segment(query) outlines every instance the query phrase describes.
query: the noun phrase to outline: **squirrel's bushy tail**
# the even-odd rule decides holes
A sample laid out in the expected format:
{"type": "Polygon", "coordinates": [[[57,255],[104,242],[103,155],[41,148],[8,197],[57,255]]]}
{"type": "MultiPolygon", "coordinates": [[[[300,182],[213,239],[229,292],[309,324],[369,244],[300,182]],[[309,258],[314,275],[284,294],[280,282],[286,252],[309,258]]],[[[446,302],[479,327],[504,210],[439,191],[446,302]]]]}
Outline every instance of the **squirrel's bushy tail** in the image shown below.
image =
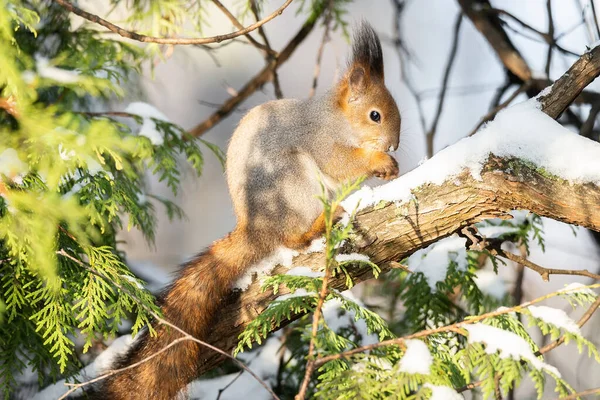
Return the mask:
{"type": "MultiPolygon", "coordinates": [[[[163,317],[186,332],[201,340],[205,340],[217,309],[234,282],[241,276],[247,267],[265,257],[272,249],[256,240],[250,241],[245,231],[237,228],[232,233],[215,243],[206,251],[200,254],[185,265],[178,279],[166,290],[161,302],[163,317]]],[[[137,366],[112,376],[101,382],[93,397],[108,399],[173,399],[192,380],[196,377],[201,354],[210,351],[205,349],[199,344],[192,341],[182,341],[155,357],[137,366]]],[[[114,370],[125,367],[141,361],[158,352],[183,335],[171,328],[157,324],[155,328],[157,332],[157,337],[151,337],[145,330],[126,353],[110,367],[114,370]]]]}

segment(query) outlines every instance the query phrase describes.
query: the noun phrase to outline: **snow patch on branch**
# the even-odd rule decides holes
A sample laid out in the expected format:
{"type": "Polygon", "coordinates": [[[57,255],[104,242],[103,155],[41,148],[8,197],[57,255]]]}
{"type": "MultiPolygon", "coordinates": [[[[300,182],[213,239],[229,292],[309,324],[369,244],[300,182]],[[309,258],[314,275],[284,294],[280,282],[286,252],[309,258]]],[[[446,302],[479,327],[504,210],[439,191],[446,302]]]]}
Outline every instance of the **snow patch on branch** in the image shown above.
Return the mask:
{"type": "Polygon", "coordinates": [[[154,119],[169,122],[171,121],[161,112],[152,105],[142,102],[133,102],[128,105],[124,111],[124,112],[137,115],[143,119],[142,125],[137,135],[147,137],[153,145],[161,145],[165,142],[163,135],[158,129],[154,119]]]}
{"type": "Polygon", "coordinates": [[[547,323],[563,329],[569,332],[577,335],[581,335],[580,329],[576,322],[567,315],[563,310],[545,306],[529,306],[528,309],[533,317],[537,318],[547,323]]]}
{"type": "Polygon", "coordinates": [[[53,80],[60,83],[69,84],[77,83],[79,81],[80,77],[79,73],[73,70],[69,70],[55,67],[50,65],[50,62],[48,58],[41,56],[37,55],[35,56],[36,62],[36,67],[38,74],[42,77],[53,80]]]}
{"type": "Polygon", "coordinates": [[[298,251],[285,247],[281,246],[266,257],[247,269],[243,276],[242,275],[232,287],[244,290],[248,289],[252,281],[254,275],[260,276],[264,276],[270,273],[278,264],[288,268],[292,266],[293,258],[299,254],[298,251]]]}
{"type": "MultiPolygon", "coordinates": [[[[98,355],[95,360],[80,371],[76,377],[79,381],[84,382],[92,379],[105,372],[112,366],[113,362],[118,355],[123,353],[132,345],[134,338],[130,335],[124,335],[114,340],[103,352],[98,355]]],[[[71,387],[65,385],[67,380],[63,379],[50,385],[33,396],[32,400],[56,399],[64,395],[71,387]]],[[[79,389],[72,394],[77,396],[83,392],[79,389]]],[[[68,381],[73,383],[73,377],[68,381]]]]}
{"type": "Polygon", "coordinates": [[[540,110],[540,103],[534,99],[516,105],[502,111],[476,135],[466,138],[443,150],[414,170],[391,182],[375,188],[364,187],[343,201],[342,205],[346,211],[360,210],[383,201],[390,202],[400,202],[409,201],[412,197],[412,191],[426,184],[440,185],[461,173],[465,169],[469,170],[474,179],[480,180],[482,168],[491,154],[506,158],[517,158],[534,164],[550,173],[573,183],[589,183],[600,184],[600,144],[583,137],[567,129],[540,110]],[[573,162],[571,154],[577,154],[577,162],[573,162]]]}
{"type": "Polygon", "coordinates": [[[453,388],[447,386],[443,386],[435,385],[429,383],[425,383],[424,387],[431,389],[432,393],[430,400],[464,400],[464,397],[460,394],[456,392],[453,388]]]}
{"type": "Polygon", "coordinates": [[[468,264],[466,248],[466,239],[454,234],[412,254],[408,259],[407,265],[411,271],[423,273],[432,292],[436,292],[436,286],[437,282],[445,280],[450,262],[455,262],[459,270],[466,270],[468,264]]]}
{"type": "Polygon", "coordinates": [[[468,343],[486,343],[485,350],[487,354],[494,354],[498,351],[501,358],[511,358],[517,361],[524,359],[531,363],[535,368],[539,370],[543,369],[549,373],[559,378],[561,377],[560,371],[554,367],[544,362],[535,356],[528,343],[523,338],[512,332],[504,330],[480,323],[469,325],[463,327],[469,332],[468,343]]]}
{"type": "Polygon", "coordinates": [[[558,292],[565,292],[569,294],[573,294],[578,293],[591,296],[596,297],[597,295],[594,291],[585,285],[581,283],[577,282],[573,282],[573,283],[566,285],[564,289],[563,289],[558,292]]]}
{"type": "Polygon", "coordinates": [[[361,262],[369,262],[370,258],[366,255],[357,253],[350,253],[348,254],[338,254],[335,256],[335,260],[339,263],[346,262],[350,262],[354,261],[361,262]]]}
{"type": "Polygon", "coordinates": [[[433,358],[425,343],[423,341],[416,339],[409,339],[405,341],[407,348],[400,362],[400,372],[403,372],[411,374],[418,374],[429,375],[431,366],[433,361],[433,358]]]}

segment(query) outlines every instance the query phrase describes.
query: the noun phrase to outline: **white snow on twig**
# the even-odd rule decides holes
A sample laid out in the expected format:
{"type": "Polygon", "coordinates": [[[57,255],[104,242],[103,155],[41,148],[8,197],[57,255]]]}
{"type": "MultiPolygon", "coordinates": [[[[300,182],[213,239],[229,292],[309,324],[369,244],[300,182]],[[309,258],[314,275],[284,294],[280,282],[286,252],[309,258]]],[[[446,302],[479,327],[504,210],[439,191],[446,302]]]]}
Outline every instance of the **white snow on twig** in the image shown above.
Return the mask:
{"type": "Polygon", "coordinates": [[[430,370],[433,360],[432,356],[426,345],[423,341],[416,339],[409,339],[405,341],[407,348],[400,362],[400,372],[403,372],[411,374],[422,374],[426,375],[430,374],[430,370]]]}
{"type": "Polygon", "coordinates": [[[57,82],[68,84],[77,83],[81,77],[77,71],[64,69],[51,66],[48,58],[41,56],[37,55],[35,56],[36,62],[36,67],[38,74],[42,77],[53,80],[57,82]]]}
{"type": "Polygon", "coordinates": [[[440,185],[467,169],[475,179],[481,180],[481,171],[490,154],[502,157],[514,157],[534,164],[552,174],[574,183],[591,183],[600,184],[600,144],[572,132],[541,111],[539,102],[534,99],[511,107],[502,111],[476,135],[464,139],[440,152],[416,169],[389,183],[374,188],[364,187],[347,198],[342,204],[345,210],[350,211],[367,207],[383,201],[398,202],[410,200],[412,191],[425,184],[440,185]],[[577,162],[573,162],[572,154],[577,154],[577,162]]]}
{"type": "Polygon", "coordinates": [[[581,334],[580,329],[576,322],[567,315],[563,310],[545,306],[529,306],[528,309],[531,313],[533,317],[537,318],[547,323],[563,329],[571,333],[579,335],[581,334]]]}
{"type": "Polygon", "coordinates": [[[152,119],[162,120],[166,122],[171,122],[166,115],[165,115],[152,105],[142,102],[133,102],[128,105],[124,111],[124,112],[137,115],[143,118],[143,122],[138,135],[146,137],[150,140],[153,145],[162,145],[164,142],[163,134],[157,129],[156,122],[152,119]]]}
{"type": "Polygon", "coordinates": [[[467,266],[466,238],[461,238],[456,234],[432,244],[431,245],[412,254],[409,258],[407,263],[410,270],[414,272],[421,272],[423,273],[432,292],[436,292],[436,283],[445,279],[447,274],[447,270],[451,261],[456,262],[459,270],[466,270],[467,266]]]}
{"type": "Polygon", "coordinates": [[[562,289],[558,292],[565,292],[569,294],[573,294],[578,293],[582,294],[589,295],[596,297],[597,295],[593,290],[581,283],[577,282],[573,282],[573,283],[567,285],[562,289]]]}
{"type": "Polygon", "coordinates": [[[463,326],[469,333],[468,341],[470,344],[475,343],[486,343],[485,350],[487,354],[494,354],[498,351],[501,358],[511,358],[517,361],[524,359],[530,363],[537,369],[543,369],[557,377],[561,377],[560,372],[554,367],[544,362],[535,356],[528,343],[523,338],[512,332],[504,330],[480,323],[463,326]]]}
{"type": "Polygon", "coordinates": [[[432,392],[432,397],[431,395],[430,400],[464,400],[464,397],[460,394],[456,392],[453,388],[447,386],[443,386],[435,385],[429,383],[425,383],[424,387],[430,388],[432,392]]]}

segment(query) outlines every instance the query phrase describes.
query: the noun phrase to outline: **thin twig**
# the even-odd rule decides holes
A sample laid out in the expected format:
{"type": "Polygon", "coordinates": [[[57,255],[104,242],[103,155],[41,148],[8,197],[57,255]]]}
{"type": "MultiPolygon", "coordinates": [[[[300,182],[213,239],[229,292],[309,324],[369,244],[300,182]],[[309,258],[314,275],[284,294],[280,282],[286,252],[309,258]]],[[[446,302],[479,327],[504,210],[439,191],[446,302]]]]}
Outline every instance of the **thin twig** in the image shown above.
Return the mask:
{"type": "Polygon", "coordinates": [[[287,61],[312,30],[322,11],[323,10],[319,10],[310,16],[303,26],[280,53],[276,60],[273,60],[259,72],[240,89],[237,95],[230,98],[216,111],[208,118],[190,130],[191,135],[198,137],[202,135],[232,112],[234,108],[251,95],[264,84],[273,78],[273,71],[277,70],[283,63],[287,61]]]}
{"type": "Polygon", "coordinates": [[[592,139],[592,135],[594,131],[593,129],[595,125],[596,119],[600,110],[600,101],[599,103],[593,104],[591,109],[588,115],[588,117],[583,124],[580,129],[580,135],[592,139]]]}
{"type": "MultiPolygon", "coordinates": [[[[245,28],[232,13],[218,0],[211,0],[227,17],[237,29],[242,30],[245,28]]],[[[264,53],[273,52],[273,50],[260,43],[253,38],[248,32],[243,36],[245,36],[251,44],[260,50],[264,53]]]]}
{"type": "Polygon", "coordinates": [[[183,336],[174,340],[158,352],[151,355],[136,363],[117,370],[111,370],[89,381],[75,384],[65,384],[72,387],[59,400],[65,399],[70,394],[82,387],[104,379],[121,372],[135,367],[155,357],[169,348],[180,342],[187,341],[193,341],[222,355],[230,359],[241,368],[257,380],[271,395],[275,399],[279,399],[269,386],[249,368],[245,364],[228,353],[210,344],[196,338],[177,326],[163,318],[145,304],[134,294],[131,291],[98,272],[88,265],[68,253],[64,249],[60,249],[56,253],[74,262],[94,275],[113,285],[123,292],[128,294],[132,298],[154,318],[158,323],[168,326],[178,332],[183,336]]]}
{"type": "Polygon", "coordinates": [[[590,0],[591,11],[593,18],[594,23],[596,30],[596,40],[600,39],[600,28],[596,12],[595,2],[594,0],[590,0]]]}
{"type": "MultiPolygon", "coordinates": [[[[259,34],[263,40],[265,46],[270,50],[266,57],[267,65],[272,61],[278,57],[278,53],[273,50],[270,43],[270,42],[262,25],[258,29],[259,34]]],[[[282,91],[277,69],[273,69],[272,76],[272,81],[274,88],[275,95],[277,99],[282,99],[284,96],[282,91]]],[[[256,0],[250,0],[250,8],[257,22],[260,20],[260,14],[258,5],[256,0]]]]}
{"type": "Polygon", "coordinates": [[[447,90],[450,74],[457,54],[460,29],[463,18],[462,12],[460,12],[457,17],[454,27],[453,40],[452,45],[442,82],[442,86],[439,98],[437,110],[430,129],[426,134],[426,148],[428,157],[432,157],[434,152],[433,143],[439,121],[442,113],[447,90]]]}
{"type": "Polygon", "coordinates": [[[499,256],[521,264],[539,274],[545,282],[549,281],[550,275],[563,275],[582,276],[598,280],[600,280],[600,275],[592,273],[587,270],[572,270],[548,268],[543,267],[529,260],[515,254],[502,250],[499,245],[493,245],[488,248],[492,255],[499,256]]]}
{"type": "MultiPolygon", "coordinates": [[[[532,26],[526,23],[522,20],[511,13],[503,9],[489,8],[482,8],[482,11],[508,17],[508,18],[512,20],[527,30],[532,32],[542,38],[543,42],[547,43],[561,52],[570,55],[574,56],[579,57],[580,55],[561,46],[556,42],[557,38],[554,37],[554,31],[553,29],[552,34],[540,31],[532,26]]],[[[526,35],[507,24],[506,26],[511,30],[522,35],[522,36],[532,40],[536,39],[527,35],[526,35]]],[[[560,35],[559,37],[564,35],[567,31],[560,35]]]]}
{"type": "Polygon", "coordinates": [[[425,116],[422,101],[423,94],[418,92],[408,75],[408,61],[410,61],[410,55],[408,51],[405,47],[401,38],[400,19],[403,14],[404,8],[406,4],[403,0],[391,0],[395,10],[394,17],[394,37],[393,41],[400,64],[400,76],[401,80],[406,86],[409,92],[414,98],[416,103],[421,127],[424,134],[427,130],[425,116]]]}
{"type": "Polygon", "coordinates": [[[531,80],[522,85],[510,95],[508,99],[494,108],[484,116],[480,120],[478,123],[468,135],[469,136],[473,135],[480,129],[482,125],[491,120],[496,116],[498,112],[502,110],[512,103],[517,96],[527,91],[531,86],[531,80]]]}
{"type": "Polygon", "coordinates": [[[318,79],[320,74],[321,62],[324,49],[325,46],[330,39],[330,33],[331,21],[333,12],[334,0],[329,0],[327,6],[327,10],[324,19],[324,24],[325,26],[323,34],[320,45],[317,52],[317,56],[315,65],[313,79],[313,83],[309,93],[309,97],[314,97],[318,83],[318,79]]]}
{"type": "Polygon", "coordinates": [[[328,289],[327,285],[330,277],[331,277],[331,265],[327,265],[325,269],[325,274],[322,281],[322,286],[320,291],[319,298],[316,308],[313,315],[311,338],[309,345],[305,375],[300,387],[298,394],[295,396],[295,400],[304,400],[312,374],[315,368],[316,360],[317,360],[314,355],[315,345],[316,338],[321,317],[322,308],[326,297],[328,293],[328,289]]]}
{"type": "Polygon", "coordinates": [[[565,397],[561,397],[557,400],[573,400],[578,399],[584,396],[600,393],[600,387],[598,387],[598,388],[586,390],[581,392],[575,393],[565,397]]]}
{"type": "Polygon", "coordinates": [[[550,73],[551,63],[553,51],[553,47],[555,43],[554,34],[554,24],[552,12],[552,0],[547,0],[546,5],[548,20],[548,31],[547,35],[549,43],[548,44],[548,48],[547,52],[545,72],[546,72],[546,77],[550,78],[550,73]]]}
{"type": "Polygon", "coordinates": [[[240,378],[244,371],[242,369],[228,384],[218,390],[218,394],[216,400],[220,400],[221,397],[224,392],[236,381],[240,378]]]}
{"type": "Polygon", "coordinates": [[[211,37],[199,38],[169,38],[148,36],[124,29],[96,15],[85,11],[64,0],[52,0],[57,4],[69,11],[85,19],[98,24],[123,37],[141,42],[178,45],[195,45],[213,43],[217,43],[247,34],[282,14],[285,9],[290,5],[293,0],[286,0],[284,4],[267,17],[243,29],[230,33],[211,37]]]}

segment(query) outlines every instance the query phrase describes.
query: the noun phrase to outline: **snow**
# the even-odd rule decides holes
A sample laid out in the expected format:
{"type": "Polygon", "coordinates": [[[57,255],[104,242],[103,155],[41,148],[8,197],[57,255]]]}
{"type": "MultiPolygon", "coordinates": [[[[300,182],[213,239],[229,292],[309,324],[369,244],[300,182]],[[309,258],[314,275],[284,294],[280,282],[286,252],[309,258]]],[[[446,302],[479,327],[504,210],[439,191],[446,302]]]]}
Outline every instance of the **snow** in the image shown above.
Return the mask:
{"type": "Polygon", "coordinates": [[[533,317],[537,318],[547,323],[563,329],[569,332],[577,335],[581,335],[580,329],[576,322],[569,317],[563,310],[545,306],[529,306],[528,309],[533,317]]]}
{"type": "Polygon", "coordinates": [[[370,261],[369,257],[363,254],[355,253],[350,253],[348,254],[338,254],[335,256],[335,260],[339,263],[346,262],[358,261],[359,262],[368,262],[370,261]]]}
{"type": "Polygon", "coordinates": [[[491,270],[483,269],[476,272],[476,276],[474,280],[477,286],[483,293],[495,298],[498,300],[502,300],[507,292],[507,288],[504,280],[493,271],[491,270]]]}
{"type": "Polygon", "coordinates": [[[571,294],[579,293],[588,295],[596,297],[597,295],[594,291],[587,287],[583,284],[578,282],[573,282],[573,283],[566,285],[564,289],[560,290],[560,292],[565,292],[571,294]]]}
{"type": "Polygon", "coordinates": [[[513,234],[518,232],[518,227],[505,225],[500,225],[496,226],[492,225],[482,227],[478,227],[479,233],[486,238],[490,239],[494,239],[499,237],[505,234],[513,234]]]}
{"type": "Polygon", "coordinates": [[[305,254],[316,253],[324,251],[326,246],[325,243],[325,239],[326,238],[322,237],[313,240],[307,249],[302,252],[305,254]]]}
{"type": "Polygon", "coordinates": [[[490,154],[502,157],[515,157],[543,168],[548,172],[571,182],[600,184],[600,144],[570,131],[542,112],[538,101],[534,99],[516,105],[502,111],[478,133],[442,150],[419,167],[397,179],[376,188],[363,187],[342,202],[343,208],[348,211],[358,210],[377,204],[382,201],[391,202],[407,201],[411,199],[412,191],[425,184],[439,185],[461,173],[465,169],[469,170],[474,179],[481,180],[481,171],[490,154]],[[577,162],[573,162],[571,154],[577,154],[577,162]]]}
{"type": "Polygon", "coordinates": [[[456,392],[453,388],[446,386],[433,385],[429,383],[427,383],[423,386],[432,390],[432,394],[429,400],[464,400],[464,397],[460,394],[456,392]]]}
{"type": "Polygon", "coordinates": [[[35,56],[36,62],[36,66],[38,74],[42,77],[53,80],[57,82],[68,84],[76,83],[80,80],[80,75],[76,71],[59,68],[51,66],[48,58],[41,56],[37,55],[35,56]]]}
{"type": "Polygon", "coordinates": [[[68,150],[70,151],[65,150],[65,149],[62,143],[59,143],[58,147],[59,155],[61,159],[66,161],[70,160],[74,155],[75,157],[75,151],[73,150],[68,150]]]}
{"type": "Polygon", "coordinates": [[[97,174],[99,172],[104,170],[100,163],[91,157],[86,157],[86,161],[85,159],[87,165],[88,173],[93,176],[97,174]]]}
{"type": "Polygon", "coordinates": [[[432,292],[436,292],[436,283],[445,279],[447,274],[447,269],[451,261],[456,262],[459,270],[466,270],[467,264],[466,239],[454,234],[412,254],[408,259],[407,265],[410,271],[423,273],[432,292]]]}
{"type": "MultiPolygon", "coordinates": [[[[254,400],[271,399],[270,395],[261,384],[246,371],[241,374],[235,373],[211,379],[194,381],[188,387],[188,398],[213,399],[220,398],[222,400],[227,400],[250,399],[254,400]],[[219,391],[231,383],[226,390],[223,391],[219,397],[219,391]]],[[[281,355],[281,344],[280,334],[276,334],[267,339],[264,345],[251,352],[243,353],[238,356],[249,368],[263,380],[268,383],[276,378],[281,355]]],[[[290,357],[290,352],[286,349],[283,355],[286,360],[290,357]]]]}
{"type": "Polygon", "coordinates": [[[14,182],[21,185],[23,176],[27,173],[28,169],[28,165],[21,161],[17,152],[14,148],[8,148],[0,154],[0,174],[5,175],[14,182]]]}
{"type": "Polygon", "coordinates": [[[494,327],[480,323],[469,325],[463,327],[469,332],[468,343],[486,343],[485,350],[487,354],[495,354],[498,350],[500,358],[511,358],[517,361],[524,359],[530,363],[537,369],[543,369],[549,373],[557,377],[561,377],[560,372],[554,367],[544,362],[535,356],[528,343],[521,337],[514,333],[494,327]]]}
{"type": "Polygon", "coordinates": [[[143,122],[138,135],[146,137],[150,140],[153,145],[162,145],[164,142],[164,138],[162,133],[157,130],[156,122],[152,119],[162,120],[166,122],[171,122],[166,116],[152,105],[142,102],[132,102],[125,108],[124,112],[137,115],[143,118],[143,122]]]}
{"type": "MultiPolygon", "coordinates": [[[[338,299],[333,299],[326,302],[323,307],[323,317],[328,327],[338,334],[341,328],[350,328],[362,337],[360,344],[363,345],[370,345],[378,342],[378,335],[373,333],[369,333],[365,321],[361,319],[357,321],[355,313],[341,308],[342,302],[338,299]]],[[[341,295],[350,301],[362,306],[365,306],[360,300],[353,295],[351,291],[348,290],[341,293],[341,295]]]]}
{"type": "Polygon", "coordinates": [[[278,264],[288,268],[292,266],[293,257],[297,256],[300,252],[289,248],[281,246],[265,258],[247,269],[243,276],[237,280],[233,287],[245,290],[249,287],[252,282],[253,276],[256,275],[259,277],[269,274],[278,264]]]}
{"type": "Polygon", "coordinates": [[[285,275],[300,276],[315,278],[320,278],[324,276],[324,273],[319,271],[314,271],[312,270],[308,267],[303,266],[299,266],[291,269],[285,275]]]}
{"type": "Polygon", "coordinates": [[[423,341],[416,339],[409,339],[405,341],[407,348],[400,362],[400,372],[403,372],[411,374],[420,374],[429,375],[431,366],[433,361],[433,358],[426,345],[423,341]]]}
{"type": "MultiPolygon", "coordinates": [[[[92,379],[100,374],[101,372],[110,368],[115,357],[125,351],[133,342],[133,337],[130,335],[125,335],[116,339],[90,364],[80,371],[77,377],[81,382],[92,379]]],[[[32,400],[36,400],[57,399],[66,393],[70,388],[64,384],[67,382],[63,379],[54,384],[47,387],[33,396],[32,400]]],[[[73,394],[73,395],[81,394],[81,388],[73,394]]]]}

